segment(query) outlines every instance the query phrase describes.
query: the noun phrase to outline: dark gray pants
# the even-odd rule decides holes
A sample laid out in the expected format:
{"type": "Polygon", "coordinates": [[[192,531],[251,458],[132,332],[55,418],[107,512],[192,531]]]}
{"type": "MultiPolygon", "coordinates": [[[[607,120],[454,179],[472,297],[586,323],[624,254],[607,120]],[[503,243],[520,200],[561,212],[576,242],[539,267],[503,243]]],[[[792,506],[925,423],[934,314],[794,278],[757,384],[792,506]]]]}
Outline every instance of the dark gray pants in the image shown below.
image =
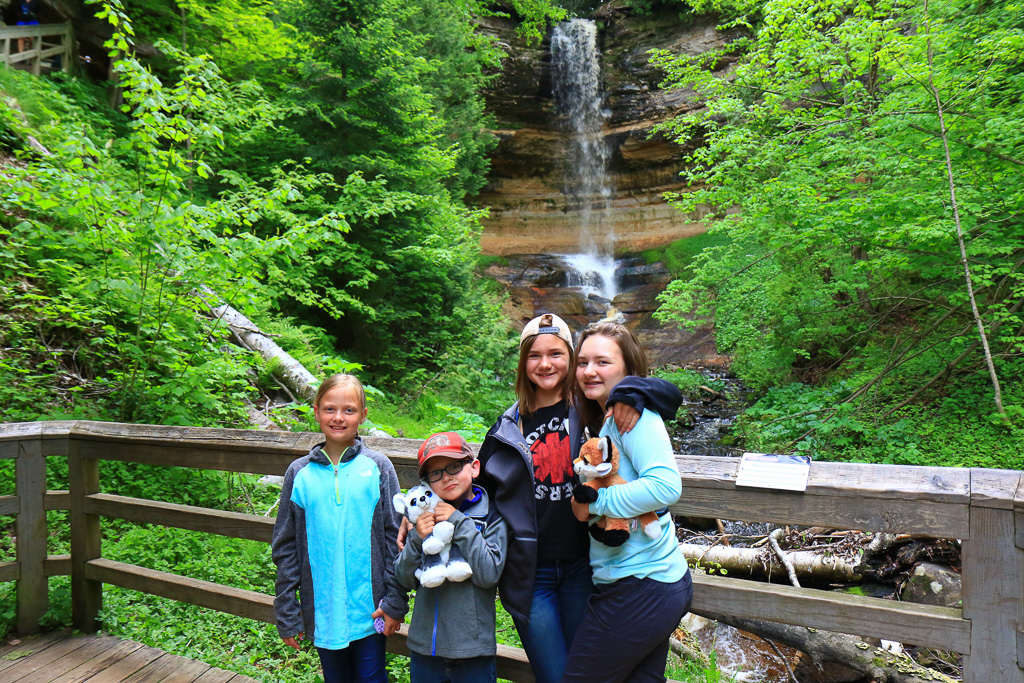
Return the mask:
{"type": "Polygon", "coordinates": [[[599,584],[590,600],[587,611],[573,641],[563,682],[604,683],[666,681],[664,675],[670,636],[688,610],[692,599],[692,582],[688,572],[679,582],[668,584],[653,580],[628,577],[611,584],[599,584]]]}

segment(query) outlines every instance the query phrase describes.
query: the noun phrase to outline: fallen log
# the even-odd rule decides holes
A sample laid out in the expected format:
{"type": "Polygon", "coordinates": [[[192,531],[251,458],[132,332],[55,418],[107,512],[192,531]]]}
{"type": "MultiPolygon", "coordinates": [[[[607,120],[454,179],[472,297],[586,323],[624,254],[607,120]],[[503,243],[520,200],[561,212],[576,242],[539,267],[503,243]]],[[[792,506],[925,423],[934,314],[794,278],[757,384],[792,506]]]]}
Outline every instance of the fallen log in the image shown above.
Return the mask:
{"type": "Polygon", "coordinates": [[[274,378],[282,383],[297,400],[310,401],[315,395],[319,380],[298,361],[260,330],[254,323],[241,313],[226,303],[209,308],[210,315],[216,320],[223,322],[231,331],[237,342],[245,348],[260,354],[265,361],[272,364],[271,373],[274,378]]]}
{"type": "MultiPolygon", "coordinates": [[[[768,578],[777,575],[783,580],[788,579],[788,570],[776,555],[767,548],[743,548],[722,545],[708,546],[680,543],[680,547],[691,566],[697,565],[712,574],[722,569],[728,572],[768,578]]],[[[816,581],[835,582],[858,582],[863,578],[860,569],[862,559],[849,560],[837,555],[828,556],[812,551],[794,551],[786,553],[796,575],[816,581]]]]}
{"type": "Polygon", "coordinates": [[[806,654],[819,672],[828,664],[838,664],[857,672],[875,683],[924,683],[928,681],[939,681],[943,683],[958,683],[953,679],[935,670],[921,666],[903,654],[896,654],[877,646],[870,645],[858,637],[772,622],[739,618],[712,612],[702,612],[703,616],[770,640],[782,643],[806,654]]]}

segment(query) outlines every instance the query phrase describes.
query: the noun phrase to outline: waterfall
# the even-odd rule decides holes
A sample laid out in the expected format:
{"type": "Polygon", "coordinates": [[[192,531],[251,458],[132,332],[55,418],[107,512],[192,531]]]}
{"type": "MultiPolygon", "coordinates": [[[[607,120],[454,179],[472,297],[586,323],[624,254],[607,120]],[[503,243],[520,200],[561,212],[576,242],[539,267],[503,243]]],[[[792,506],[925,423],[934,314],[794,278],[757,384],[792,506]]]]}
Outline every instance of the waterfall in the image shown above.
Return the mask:
{"type": "Polygon", "coordinates": [[[596,294],[610,302],[617,293],[614,254],[615,235],[613,226],[606,224],[606,211],[612,192],[606,171],[609,152],[603,138],[603,124],[607,115],[603,106],[596,24],[592,20],[572,19],[557,26],[553,31],[551,45],[554,99],[556,108],[570,141],[564,191],[568,215],[579,215],[579,254],[563,255],[570,268],[568,285],[581,287],[586,295],[596,294]]]}

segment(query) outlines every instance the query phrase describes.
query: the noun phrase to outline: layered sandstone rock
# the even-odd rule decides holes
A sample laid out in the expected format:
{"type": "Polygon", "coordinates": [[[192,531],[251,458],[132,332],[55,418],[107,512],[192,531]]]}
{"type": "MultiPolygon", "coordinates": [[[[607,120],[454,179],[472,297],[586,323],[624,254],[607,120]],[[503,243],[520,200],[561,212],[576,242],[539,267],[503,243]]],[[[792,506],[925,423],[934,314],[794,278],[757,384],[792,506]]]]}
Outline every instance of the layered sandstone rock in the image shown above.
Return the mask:
{"type": "MultiPolygon", "coordinates": [[[[715,18],[683,16],[676,10],[641,17],[632,15],[621,0],[612,0],[594,13],[600,32],[603,71],[608,115],[603,135],[610,151],[608,174],[613,193],[601,218],[602,229],[614,230],[617,254],[658,246],[705,231],[699,215],[684,215],[665,201],[662,193],[687,191],[678,173],[684,168],[686,150],[652,131],[655,126],[697,105],[690,91],[664,89],[660,86],[664,74],[649,63],[648,50],[662,48],[674,53],[698,54],[723,44],[723,37],[715,28],[715,18]]],[[[553,105],[549,42],[529,47],[515,36],[512,20],[490,19],[486,29],[499,37],[509,52],[502,72],[488,93],[488,108],[497,116],[499,144],[493,154],[489,183],[474,200],[478,205],[490,207],[490,218],[485,220],[481,246],[485,254],[571,253],[578,250],[579,208],[567,195],[564,183],[568,143],[553,105]]]]}

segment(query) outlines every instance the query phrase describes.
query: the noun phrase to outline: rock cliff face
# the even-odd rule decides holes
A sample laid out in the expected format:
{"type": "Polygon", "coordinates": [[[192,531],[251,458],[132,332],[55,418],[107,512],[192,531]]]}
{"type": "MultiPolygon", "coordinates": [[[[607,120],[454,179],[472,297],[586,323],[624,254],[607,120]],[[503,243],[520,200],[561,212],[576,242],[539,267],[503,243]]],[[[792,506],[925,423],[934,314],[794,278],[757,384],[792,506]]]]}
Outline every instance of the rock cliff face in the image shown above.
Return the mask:
{"type": "MultiPolygon", "coordinates": [[[[617,261],[619,293],[611,303],[567,284],[566,263],[555,255],[579,252],[580,202],[564,191],[570,144],[554,105],[550,43],[528,46],[516,38],[512,21],[491,19],[485,28],[505,44],[508,55],[501,74],[489,89],[488,103],[497,120],[500,141],[493,155],[489,183],[475,200],[478,205],[491,207],[481,240],[482,252],[507,258],[488,268],[486,274],[504,285],[509,296],[506,313],[519,326],[543,311],[559,314],[577,329],[608,314],[626,323],[639,336],[653,365],[682,364],[723,367],[729,360],[716,351],[713,330],[708,326],[689,332],[661,324],[651,316],[670,277],[660,264],[650,266],[633,257],[617,261]]],[[[602,133],[609,152],[607,167],[612,194],[599,224],[616,232],[615,251],[620,255],[662,245],[704,232],[699,215],[684,215],[661,198],[665,191],[686,191],[679,176],[687,151],[660,136],[650,136],[654,126],[696,106],[692,92],[661,89],[663,74],[649,63],[648,50],[659,48],[675,53],[698,54],[720,46],[726,38],[715,30],[715,18],[683,16],[677,11],[634,17],[620,0],[611,0],[591,15],[598,25],[607,118],[602,133]]]]}
{"type": "MultiPolygon", "coordinates": [[[[721,45],[724,37],[715,30],[715,18],[682,16],[676,11],[636,17],[626,10],[621,0],[612,0],[593,13],[598,25],[608,115],[603,136],[610,152],[608,171],[612,194],[602,224],[615,230],[617,254],[641,250],[704,232],[699,215],[684,215],[662,199],[663,192],[686,190],[679,176],[686,150],[660,136],[649,136],[654,126],[695,106],[691,92],[661,89],[662,72],[649,64],[648,50],[658,48],[677,53],[697,54],[721,45]]],[[[492,19],[485,29],[498,36],[509,52],[502,73],[488,92],[488,105],[497,118],[499,143],[493,155],[490,181],[474,202],[491,208],[480,244],[484,253],[496,255],[576,252],[578,245],[579,212],[567,199],[564,188],[568,144],[553,106],[549,42],[529,47],[515,36],[512,21],[492,19]]]]}

